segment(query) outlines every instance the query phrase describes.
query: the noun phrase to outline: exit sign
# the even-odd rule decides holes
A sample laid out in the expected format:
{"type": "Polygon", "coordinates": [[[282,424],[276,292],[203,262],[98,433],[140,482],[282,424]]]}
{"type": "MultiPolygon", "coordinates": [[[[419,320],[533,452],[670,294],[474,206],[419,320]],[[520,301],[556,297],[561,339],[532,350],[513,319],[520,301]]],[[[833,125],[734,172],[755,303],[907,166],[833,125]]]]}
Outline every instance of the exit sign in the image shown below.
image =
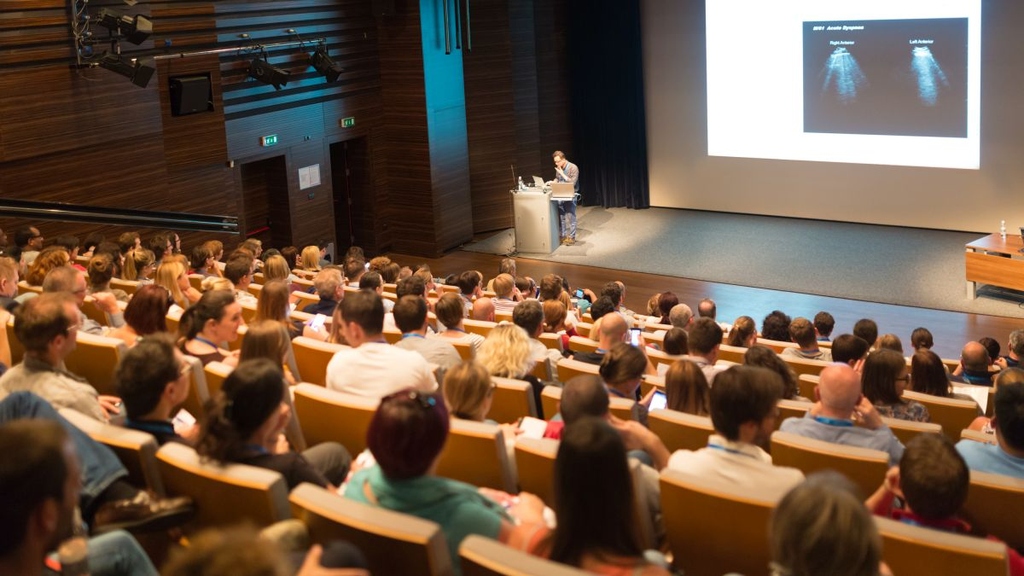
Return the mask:
{"type": "Polygon", "coordinates": [[[342,128],[352,128],[355,124],[355,117],[347,117],[342,119],[341,119],[340,123],[342,128]]]}
{"type": "Polygon", "coordinates": [[[278,135],[273,134],[269,135],[260,137],[260,146],[266,147],[275,146],[278,142],[278,135]]]}

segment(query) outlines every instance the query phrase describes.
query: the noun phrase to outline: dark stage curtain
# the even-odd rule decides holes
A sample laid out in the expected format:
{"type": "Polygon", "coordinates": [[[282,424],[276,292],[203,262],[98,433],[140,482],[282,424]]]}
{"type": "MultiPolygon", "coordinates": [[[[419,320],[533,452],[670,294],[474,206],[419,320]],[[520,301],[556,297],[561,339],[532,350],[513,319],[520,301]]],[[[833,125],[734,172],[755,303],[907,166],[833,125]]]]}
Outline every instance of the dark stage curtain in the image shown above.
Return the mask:
{"type": "Polygon", "coordinates": [[[565,152],[570,160],[580,166],[580,189],[583,204],[610,207],[649,208],[649,199],[640,14],[639,2],[632,0],[569,0],[567,18],[569,84],[574,150],[565,152]]]}

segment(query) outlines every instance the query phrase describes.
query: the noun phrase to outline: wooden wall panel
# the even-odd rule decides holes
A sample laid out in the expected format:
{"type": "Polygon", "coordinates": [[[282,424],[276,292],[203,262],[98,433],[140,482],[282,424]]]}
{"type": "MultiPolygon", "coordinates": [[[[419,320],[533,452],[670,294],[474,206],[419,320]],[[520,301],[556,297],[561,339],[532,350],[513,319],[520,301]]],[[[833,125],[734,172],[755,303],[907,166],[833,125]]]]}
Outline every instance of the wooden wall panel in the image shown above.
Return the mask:
{"type": "Polygon", "coordinates": [[[324,132],[323,106],[316,103],[299,108],[292,108],[226,121],[227,137],[227,149],[229,157],[236,160],[286,150],[293,146],[306,144],[314,140],[322,140],[324,132]],[[274,134],[278,135],[278,142],[274,147],[260,147],[260,137],[274,134]]]}
{"type": "Polygon", "coordinates": [[[220,81],[219,61],[215,54],[191,58],[160,61],[158,66],[159,78],[164,80],[158,84],[161,106],[162,132],[166,162],[171,169],[228,162],[227,143],[224,122],[224,111],[220,81]],[[172,116],[169,85],[171,77],[197,75],[209,74],[211,84],[213,110],[184,116],[172,116]]]}
{"type": "MultiPolygon", "coordinates": [[[[551,0],[534,3],[537,48],[538,124],[540,128],[539,140],[542,149],[538,151],[540,164],[547,170],[546,179],[553,176],[551,153],[560,148],[571,160],[573,153],[568,78],[566,32],[564,23],[569,16],[566,0],[551,0]]],[[[586,167],[581,167],[581,178],[585,178],[586,167]]]]}
{"type": "Polygon", "coordinates": [[[321,139],[292,147],[288,160],[288,169],[289,201],[293,241],[297,246],[313,244],[321,240],[335,241],[332,186],[332,169],[329,156],[326,152],[326,146],[321,139]],[[299,184],[299,169],[319,164],[321,185],[301,190],[299,184]]]}

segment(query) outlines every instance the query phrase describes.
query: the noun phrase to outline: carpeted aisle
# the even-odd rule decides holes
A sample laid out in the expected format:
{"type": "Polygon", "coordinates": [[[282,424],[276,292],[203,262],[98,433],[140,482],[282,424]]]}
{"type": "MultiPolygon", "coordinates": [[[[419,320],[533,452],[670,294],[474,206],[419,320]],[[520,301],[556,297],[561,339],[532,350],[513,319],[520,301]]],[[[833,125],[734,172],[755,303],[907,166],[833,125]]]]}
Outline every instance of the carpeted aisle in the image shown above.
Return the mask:
{"type": "MultiPolygon", "coordinates": [[[[661,274],[724,283],[901,305],[1024,318],[1024,312],[1019,305],[1024,295],[985,291],[990,297],[967,300],[964,276],[964,245],[984,235],[980,234],[658,208],[639,210],[579,207],[577,245],[560,247],[551,255],[525,254],[521,256],[568,263],[661,274]]],[[[503,231],[485,240],[464,246],[465,250],[499,254],[508,252],[513,244],[512,231],[503,231]]]]}

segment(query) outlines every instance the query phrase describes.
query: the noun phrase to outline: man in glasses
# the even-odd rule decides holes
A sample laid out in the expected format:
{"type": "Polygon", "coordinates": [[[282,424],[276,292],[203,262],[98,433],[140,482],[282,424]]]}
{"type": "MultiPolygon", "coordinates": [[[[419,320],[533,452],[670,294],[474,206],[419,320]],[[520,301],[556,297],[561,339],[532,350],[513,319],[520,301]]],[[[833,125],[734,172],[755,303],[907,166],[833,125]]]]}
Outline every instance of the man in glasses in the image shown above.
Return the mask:
{"type": "Polygon", "coordinates": [[[189,395],[191,366],[174,344],[172,337],[167,334],[156,333],[140,339],[137,344],[126,352],[119,362],[115,374],[115,382],[127,414],[125,426],[152,434],[160,445],[170,442],[175,442],[193,445],[198,437],[199,427],[194,421],[172,421],[176,408],[182,404],[189,395]]]}

